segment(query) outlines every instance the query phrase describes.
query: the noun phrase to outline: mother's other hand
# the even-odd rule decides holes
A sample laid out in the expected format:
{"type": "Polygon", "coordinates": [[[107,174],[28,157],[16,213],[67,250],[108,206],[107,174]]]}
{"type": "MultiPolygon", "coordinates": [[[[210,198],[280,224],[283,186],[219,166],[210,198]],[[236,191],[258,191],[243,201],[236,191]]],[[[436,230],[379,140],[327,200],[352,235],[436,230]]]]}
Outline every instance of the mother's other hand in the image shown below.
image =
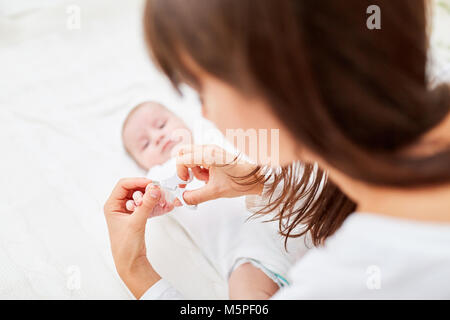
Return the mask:
{"type": "Polygon", "coordinates": [[[177,174],[182,180],[187,180],[189,176],[189,167],[196,178],[205,182],[205,185],[199,189],[186,191],[183,196],[186,203],[195,205],[203,202],[220,198],[230,198],[253,194],[261,194],[264,184],[260,181],[254,184],[248,182],[255,180],[260,173],[257,170],[257,165],[245,161],[215,145],[189,145],[180,148],[177,158],[177,174]]]}
{"type": "Polygon", "coordinates": [[[118,182],[104,206],[104,212],[109,232],[112,253],[118,274],[122,279],[135,297],[139,298],[150,287],[161,278],[153,269],[147,258],[145,239],[145,228],[147,219],[156,213],[161,214],[165,212],[158,209],[161,197],[161,190],[157,187],[150,184],[151,180],[144,178],[128,178],[122,179],[118,182]],[[132,211],[128,210],[126,205],[127,201],[131,200],[136,191],[143,192],[142,203],[132,211]]]}

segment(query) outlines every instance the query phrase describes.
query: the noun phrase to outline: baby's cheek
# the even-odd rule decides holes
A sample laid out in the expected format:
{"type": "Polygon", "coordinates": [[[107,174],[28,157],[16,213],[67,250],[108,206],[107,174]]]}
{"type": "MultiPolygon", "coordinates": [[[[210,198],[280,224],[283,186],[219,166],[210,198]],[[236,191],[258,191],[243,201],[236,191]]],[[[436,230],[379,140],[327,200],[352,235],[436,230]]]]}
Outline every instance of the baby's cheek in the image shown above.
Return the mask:
{"type": "Polygon", "coordinates": [[[169,158],[162,154],[161,153],[159,149],[157,150],[156,151],[154,147],[149,147],[147,151],[143,154],[143,158],[142,162],[148,170],[155,166],[164,164],[169,158]]]}

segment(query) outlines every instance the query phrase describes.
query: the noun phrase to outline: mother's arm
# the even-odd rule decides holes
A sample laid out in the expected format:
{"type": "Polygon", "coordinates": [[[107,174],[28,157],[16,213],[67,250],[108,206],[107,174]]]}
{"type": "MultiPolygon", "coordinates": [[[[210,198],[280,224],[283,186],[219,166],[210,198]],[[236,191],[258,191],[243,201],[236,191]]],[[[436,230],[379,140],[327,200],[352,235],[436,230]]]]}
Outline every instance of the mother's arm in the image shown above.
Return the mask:
{"type": "Polygon", "coordinates": [[[158,204],[161,196],[161,191],[157,187],[150,185],[151,180],[144,178],[129,178],[127,179],[121,179],[114,188],[104,207],[104,212],[109,232],[112,254],[118,274],[135,297],[139,298],[152,286],[162,278],[154,271],[154,270],[147,258],[145,240],[145,228],[147,220],[158,204]],[[140,191],[144,192],[142,205],[132,212],[126,208],[126,202],[132,198],[132,194],[136,191],[140,191]]]}

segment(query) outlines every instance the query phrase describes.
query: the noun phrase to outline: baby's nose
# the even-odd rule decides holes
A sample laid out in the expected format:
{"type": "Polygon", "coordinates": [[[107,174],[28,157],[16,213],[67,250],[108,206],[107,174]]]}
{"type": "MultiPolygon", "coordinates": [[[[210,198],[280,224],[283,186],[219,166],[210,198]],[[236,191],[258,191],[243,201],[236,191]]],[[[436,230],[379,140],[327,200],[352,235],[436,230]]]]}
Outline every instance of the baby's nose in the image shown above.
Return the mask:
{"type": "Polygon", "coordinates": [[[157,146],[163,141],[165,136],[164,134],[160,134],[157,138],[155,143],[156,143],[157,146]]]}

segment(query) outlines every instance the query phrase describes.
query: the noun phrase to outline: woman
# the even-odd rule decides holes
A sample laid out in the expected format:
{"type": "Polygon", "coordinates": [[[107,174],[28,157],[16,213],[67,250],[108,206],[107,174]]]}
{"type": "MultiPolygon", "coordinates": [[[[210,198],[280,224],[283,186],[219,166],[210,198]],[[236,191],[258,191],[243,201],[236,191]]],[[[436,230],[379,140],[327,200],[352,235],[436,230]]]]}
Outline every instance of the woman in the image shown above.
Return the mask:
{"type": "MultiPolygon", "coordinates": [[[[183,179],[190,167],[198,177],[208,182],[204,188],[184,194],[186,203],[198,203],[216,198],[258,193],[268,203],[263,212],[276,211],[282,233],[289,238],[308,232],[316,246],[291,271],[293,285],[276,293],[275,298],[298,299],[307,298],[450,298],[450,92],[447,84],[432,90],[428,87],[426,70],[427,44],[426,6],[424,1],[377,1],[381,14],[381,29],[368,30],[366,23],[368,2],[357,0],[347,1],[285,0],[281,1],[169,0],[151,0],[147,3],[144,22],[146,36],[153,59],[176,86],[185,82],[197,90],[203,103],[204,114],[223,131],[231,128],[280,129],[279,157],[282,168],[270,175],[260,167],[239,163],[229,166],[216,165],[221,149],[202,161],[192,161],[203,153],[200,147],[186,148],[179,158],[178,173],[183,179]],[[306,164],[299,170],[292,164],[299,161],[306,164]]],[[[159,189],[148,186],[143,206],[132,214],[124,207],[134,190],[144,190],[150,180],[130,178],[119,182],[105,205],[105,213],[110,233],[112,250],[118,273],[136,297],[161,298],[179,295],[153,269],[146,256],[144,236],[145,222],[160,198],[159,189]]]]}

